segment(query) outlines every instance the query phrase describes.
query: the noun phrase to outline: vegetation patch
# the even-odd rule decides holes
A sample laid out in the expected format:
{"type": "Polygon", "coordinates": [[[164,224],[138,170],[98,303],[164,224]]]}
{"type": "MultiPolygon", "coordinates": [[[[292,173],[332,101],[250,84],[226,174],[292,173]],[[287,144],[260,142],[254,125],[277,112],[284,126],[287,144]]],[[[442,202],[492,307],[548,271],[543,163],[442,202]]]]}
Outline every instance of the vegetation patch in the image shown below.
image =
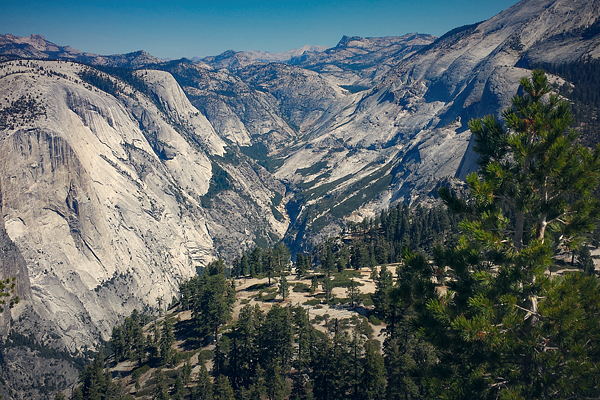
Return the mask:
{"type": "Polygon", "coordinates": [[[212,208],[212,200],[217,194],[230,188],[229,176],[227,172],[223,169],[216,163],[212,161],[212,175],[210,181],[209,188],[207,192],[204,196],[201,196],[202,205],[206,208],[212,208]]]}
{"type": "Polygon", "coordinates": [[[297,169],[296,172],[304,176],[307,176],[316,174],[323,169],[326,168],[328,164],[327,161],[320,161],[306,168],[297,169]]]}
{"type": "Polygon", "coordinates": [[[355,85],[341,85],[339,86],[347,90],[351,93],[353,94],[361,92],[369,89],[371,88],[367,86],[355,85]]]}
{"type": "Polygon", "coordinates": [[[268,148],[264,144],[260,143],[255,143],[251,146],[240,147],[240,151],[245,155],[256,161],[260,165],[266,169],[271,173],[276,171],[280,167],[285,163],[285,159],[281,158],[270,157],[268,154],[268,148]]]}

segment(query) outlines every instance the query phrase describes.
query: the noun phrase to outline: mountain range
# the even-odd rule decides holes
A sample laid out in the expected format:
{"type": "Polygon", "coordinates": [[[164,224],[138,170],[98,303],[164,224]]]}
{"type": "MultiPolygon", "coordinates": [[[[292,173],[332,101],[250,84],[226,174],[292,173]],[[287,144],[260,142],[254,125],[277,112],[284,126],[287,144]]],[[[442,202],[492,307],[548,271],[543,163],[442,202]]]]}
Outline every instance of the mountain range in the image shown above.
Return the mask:
{"type": "Polygon", "coordinates": [[[198,272],[214,257],[231,258],[257,245],[268,247],[282,240],[294,251],[305,249],[338,232],[345,223],[372,217],[393,204],[434,201],[437,187],[465,177],[477,165],[467,121],[489,114],[500,115],[533,65],[570,62],[600,57],[600,0],[524,0],[486,21],[457,28],[440,37],[422,34],[380,38],[345,37],[331,49],[312,48],[276,55],[232,51],[199,60],[161,60],[142,51],[123,55],[100,56],[53,44],[37,34],[27,38],[0,35],[0,231],[2,276],[17,276],[21,303],[3,314],[2,335],[12,334],[3,350],[1,393],[9,398],[45,398],[52,388],[63,388],[76,380],[74,357],[106,340],[113,325],[134,309],[151,311],[159,298],[169,300],[180,283],[198,272]],[[53,349],[42,358],[40,348],[53,349]]]}

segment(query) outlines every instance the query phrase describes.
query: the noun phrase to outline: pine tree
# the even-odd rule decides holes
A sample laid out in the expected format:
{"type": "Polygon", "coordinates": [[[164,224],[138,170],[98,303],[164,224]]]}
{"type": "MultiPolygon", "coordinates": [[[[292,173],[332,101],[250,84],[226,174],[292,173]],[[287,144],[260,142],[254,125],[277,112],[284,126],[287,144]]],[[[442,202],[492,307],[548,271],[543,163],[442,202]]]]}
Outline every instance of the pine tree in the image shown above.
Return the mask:
{"type": "MultiPolygon", "coordinates": [[[[199,331],[205,335],[210,333],[214,335],[215,341],[216,353],[219,353],[219,339],[218,330],[220,326],[228,322],[232,318],[233,305],[235,301],[235,290],[224,276],[220,264],[216,264],[214,268],[210,268],[212,262],[207,269],[207,273],[201,276],[198,282],[198,292],[194,303],[193,314],[195,320],[199,331]]],[[[222,372],[217,369],[217,376],[222,372]]]]}
{"type": "Polygon", "coordinates": [[[318,279],[316,275],[313,275],[311,279],[310,294],[313,295],[316,291],[318,287],[318,279]]]}
{"type": "Polygon", "coordinates": [[[192,391],[191,399],[196,400],[213,400],[213,385],[211,381],[206,367],[203,360],[201,358],[199,361],[200,367],[200,371],[198,374],[198,383],[196,387],[192,391]]]}
{"type": "Polygon", "coordinates": [[[353,279],[351,279],[349,284],[347,288],[347,296],[351,303],[351,307],[354,308],[360,301],[361,292],[359,287],[360,285],[361,284],[353,279]]]}
{"type": "Polygon", "coordinates": [[[168,391],[168,387],[166,383],[166,379],[161,369],[158,369],[154,375],[156,383],[153,392],[153,400],[169,400],[170,398],[168,391]]]}
{"type": "Polygon", "coordinates": [[[372,296],[373,301],[375,308],[376,313],[380,318],[385,319],[389,311],[390,306],[389,301],[389,291],[393,285],[393,277],[390,271],[388,270],[386,265],[382,265],[377,279],[375,282],[376,288],[375,292],[372,296]]]}
{"type": "Polygon", "coordinates": [[[324,248],[321,254],[321,267],[328,273],[329,273],[333,272],[335,265],[335,260],[331,247],[329,243],[326,243],[324,248]]]}
{"type": "Polygon", "coordinates": [[[192,367],[190,363],[189,356],[188,357],[188,358],[184,364],[181,371],[182,373],[182,377],[184,385],[187,385],[190,381],[191,377],[192,367]]]}
{"type": "Polygon", "coordinates": [[[174,385],[173,394],[173,400],[183,400],[185,393],[185,389],[183,379],[181,375],[182,374],[178,374],[174,385]]]}
{"type": "Polygon", "coordinates": [[[229,381],[225,375],[219,375],[216,379],[213,388],[213,400],[235,400],[234,392],[229,381]]]}
{"type": "Polygon", "coordinates": [[[277,265],[274,258],[273,251],[270,249],[263,252],[262,260],[263,272],[267,275],[268,279],[268,285],[271,286],[271,279],[277,275],[278,269],[277,265]]]}
{"type": "Polygon", "coordinates": [[[377,400],[385,398],[385,389],[386,383],[384,362],[383,358],[374,342],[370,340],[365,343],[364,351],[365,353],[363,371],[359,388],[359,399],[366,400],[377,400]]]}
{"type": "Polygon", "coordinates": [[[597,373],[597,324],[589,325],[591,311],[600,308],[597,278],[571,274],[551,279],[545,273],[553,263],[554,250],[575,241],[583,232],[591,230],[600,208],[592,195],[600,177],[600,146],[593,152],[576,144],[577,134],[568,128],[572,121],[568,104],[552,93],[543,71],[535,70],[531,79],[520,80],[525,95],[513,97],[512,108],[503,113],[508,131],[491,116],[470,123],[479,156],[480,172],[466,178],[472,197],[466,202],[442,187],[439,194],[450,209],[468,214],[460,226],[464,234],[456,249],[436,252],[436,264],[450,273],[449,293],[438,300],[430,300],[421,316],[422,332],[437,347],[439,362],[432,380],[433,396],[444,398],[591,398],[599,395],[598,385],[590,377],[597,373]]]}
{"type": "Polygon", "coordinates": [[[591,275],[595,274],[595,265],[590,252],[588,244],[584,243],[581,248],[578,252],[577,256],[577,266],[582,270],[588,274],[591,275]]]}
{"type": "Polygon", "coordinates": [[[100,353],[97,353],[92,363],[86,365],[79,375],[79,380],[82,384],[77,390],[74,397],[79,397],[83,399],[100,399],[105,398],[106,394],[114,392],[115,386],[111,378],[110,373],[104,370],[105,362],[100,353]]]}
{"type": "Polygon", "coordinates": [[[329,303],[331,299],[332,293],[333,287],[334,289],[334,284],[329,274],[327,274],[324,278],[321,284],[323,290],[325,294],[326,300],[329,303]]]}
{"type": "Polygon", "coordinates": [[[289,284],[285,276],[285,275],[282,274],[280,278],[278,292],[278,294],[282,296],[282,300],[285,300],[289,295],[289,284]]]}
{"type": "Polygon", "coordinates": [[[290,261],[290,254],[289,250],[285,244],[279,243],[275,248],[273,252],[274,258],[275,263],[277,268],[277,272],[281,272],[289,269],[290,261]]]}
{"type": "Polygon", "coordinates": [[[251,275],[250,271],[250,267],[247,254],[245,253],[243,253],[241,258],[240,261],[240,270],[242,275],[251,275]]]}
{"type": "Polygon", "coordinates": [[[260,327],[264,319],[264,314],[258,305],[253,306],[245,305],[240,312],[239,318],[234,327],[231,350],[229,356],[231,374],[233,387],[237,391],[242,387],[248,387],[252,384],[256,371],[260,352],[259,343],[259,337],[260,327]]]}
{"type": "Polygon", "coordinates": [[[173,326],[171,321],[167,318],[165,318],[162,325],[161,334],[159,343],[161,364],[166,364],[170,362],[172,351],[171,347],[175,341],[175,336],[173,332],[173,326]]]}
{"type": "Polygon", "coordinates": [[[262,257],[262,251],[259,247],[255,247],[250,254],[249,262],[250,274],[253,278],[254,277],[259,274],[263,274],[262,257]]]}

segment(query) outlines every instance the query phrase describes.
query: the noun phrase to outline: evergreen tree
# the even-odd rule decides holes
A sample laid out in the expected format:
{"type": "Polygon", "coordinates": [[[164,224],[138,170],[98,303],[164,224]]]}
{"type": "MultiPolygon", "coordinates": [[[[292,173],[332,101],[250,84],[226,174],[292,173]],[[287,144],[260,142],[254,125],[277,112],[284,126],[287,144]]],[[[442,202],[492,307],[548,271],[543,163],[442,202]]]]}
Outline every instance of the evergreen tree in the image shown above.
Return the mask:
{"type": "Polygon", "coordinates": [[[230,368],[233,388],[237,391],[242,387],[248,388],[252,383],[255,376],[260,352],[259,341],[259,336],[260,328],[264,320],[264,315],[258,305],[253,306],[247,305],[240,310],[239,318],[234,327],[231,349],[229,356],[230,368]]]}
{"type": "Polygon", "coordinates": [[[334,287],[334,284],[329,274],[327,274],[324,278],[321,284],[321,285],[326,297],[326,301],[329,303],[331,299],[332,295],[332,291],[334,287]]]}
{"type": "Polygon", "coordinates": [[[262,262],[263,272],[267,275],[268,279],[268,285],[271,286],[271,279],[275,277],[278,271],[273,254],[273,251],[269,249],[262,253],[262,262]]]}
{"type": "MultiPolygon", "coordinates": [[[[215,340],[216,353],[219,353],[219,339],[218,330],[220,326],[228,322],[232,318],[233,305],[235,301],[235,290],[222,273],[221,262],[209,264],[207,271],[197,282],[197,292],[194,304],[193,314],[199,331],[203,334],[213,333],[215,340]]],[[[222,372],[217,369],[217,376],[222,372]]]]}
{"type": "Polygon", "coordinates": [[[597,382],[589,378],[597,372],[596,358],[598,345],[595,333],[597,326],[588,325],[591,310],[599,308],[596,277],[583,277],[576,274],[551,279],[545,273],[553,262],[554,249],[575,240],[582,232],[590,230],[599,210],[598,203],[590,194],[597,187],[600,173],[600,147],[592,153],[576,143],[577,133],[566,130],[572,121],[567,104],[551,92],[544,72],[535,70],[531,80],[524,78],[521,83],[525,95],[513,97],[512,108],[503,113],[508,131],[491,116],[470,123],[479,155],[480,173],[467,176],[472,199],[466,202],[442,187],[439,194],[452,210],[466,213],[470,218],[460,223],[464,234],[456,249],[437,253],[436,264],[450,273],[449,294],[438,300],[430,300],[421,316],[422,332],[437,348],[439,360],[431,381],[434,396],[445,398],[591,398],[599,395],[597,382]],[[567,284],[571,285],[569,293],[565,292],[567,284]]]}
{"type": "Polygon", "coordinates": [[[290,254],[289,250],[285,244],[279,243],[275,248],[273,252],[274,260],[278,272],[284,271],[289,269],[290,261],[290,254]]]}
{"type": "Polygon", "coordinates": [[[185,389],[183,379],[181,375],[182,374],[178,374],[175,382],[173,392],[173,397],[172,395],[173,400],[183,400],[185,393],[185,389]]]}
{"type": "Polygon", "coordinates": [[[234,392],[229,381],[225,375],[219,375],[216,379],[213,388],[213,400],[235,400],[234,392]]]}
{"type": "Polygon", "coordinates": [[[285,276],[285,275],[282,274],[280,278],[278,292],[278,294],[282,296],[282,300],[285,300],[289,294],[289,284],[285,276]]]}
{"type": "Polygon", "coordinates": [[[289,309],[276,305],[269,310],[260,329],[260,362],[268,375],[273,373],[277,365],[280,369],[281,373],[286,373],[289,371],[293,354],[293,347],[292,345],[293,333],[289,309]]]}
{"type": "Polygon", "coordinates": [[[153,400],[171,400],[168,392],[168,387],[166,383],[166,379],[161,369],[158,369],[154,374],[155,382],[155,386],[153,392],[153,400]]]}
{"type": "Polygon", "coordinates": [[[307,254],[302,253],[298,253],[297,257],[296,266],[296,272],[298,279],[300,279],[304,276],[305,276],[307,272],[310,268],[310,256],[307,254]]]}
{"type": "Polygon", "coordinates": [[[365,358],[363,371],[359,388],[359,399],[366,400],[377,400],[385,398],[385,389],[386,383],[384,362],[383,358],[374,342],[372,340],[368,340],[365,344],[364,351],[365,353],[364,360],[365,358]]]}
{"type": "Polygon", "coordinates": [[[182,377],[184,385],[187,385],[190,381],[191,377],[192,367],[189,360],[189,355],[188,358],[184,364],[181,371],[182,373],[182,377]]]}
{"type": "Polygon", "coordinates": [[[115,386],[111,378],[110,373],[104,370],[104,360],[99,352],[95,357],[92,363],[86,365],[79,375],[79,380],[81,383],[73,397],[78,398],[94,400],[98,400],[106,398],[106,395],[115,392],[115,386]]]}
{"type": "Polygon", "coordinates": [[[349,300],[350,300],[352,308],[356,308],[355,307],[360,301],[361,292],[359,287],[360,285],[361,284],[353,279],[351,279],[349,284],[347,288],[347,295],[349,300]]]}
{"type": "Polygon", "coordinates": [[[326,243],[324,248],[321,254],[321,267],[329,274],[334,271],[335,265],[335,260],[331,247],[330,243],[326,243]]]}
{"type": "Polygon", "coordinates": [[[297,353],[295,359],[295,367],[298,371],[302,371],[307,368],[310,362],[310,324],[306,310],[301,306],[293,307],[291,309],[293,319],[293,323],[295,343],[297,344],[297,353]]]}
{"type": "Polygon", "coordinates": [[[588,274],[591,275],[595,274],[595,265],[590,252],[589,247],[585,242],[578,252],[577,256],[577,266],[582,270],[588,274]]]}
{"type": "Polygon", "coordinates": [[[311,279],[310,294],[313,295],[316,291],[318,287],[318,279],[316,275],[313,275],[311,279]]]}
{"type": "Polygon", "coordinates": [[[350,263],[350,253],[349,248],[345,245],[343,245],[337,253],[336,256],[337,258],[338,272],[342,272],[343,270],[347,268],[350,263]]]}
{"type": "Polygon", "coordinates": [[[239,263],[240,267],[239,266],[242,275],[251,275],[249,262],[248,257],[246,253],[243,253],[239,263]]]}
{"type": "Polygon", "coordinates": [[[375,312],[381,319],[385,319],[388,314],[390,308],[389,299],[389,291],[393,285],[393,277],[390,271],[388,270],[386,265],[382,265],[377,279],[375,282],[376,289],[372,297],[373,302],[375,306],[375,312]]]}
{"type": "Polygon", "coordinates": [[[211,381],[207,370],[203,360],[199,360],[200,367],[200,371],[198,374],[198,383],[196,387],[192,391],[191,398],[194,400],[213,400],[213,385],[211,381]]]}
{"type": "Polygon", "coordinates": [[[167,318],[165,318],[162,325],[161,334],[159,343],[161,364],[169,363],[171,358],[172,352],[171,348],[175,341],[175,336],[173,332],[173,326],[171,321],[167,318]]]}
{"type": "Polygon", "coordinates": [[[259,247],[255,247],[250,254],[249,264],[250,272],[251,277],[254,277],[259,274],[263,274],[262,257],[262,251],[259,247]]]}

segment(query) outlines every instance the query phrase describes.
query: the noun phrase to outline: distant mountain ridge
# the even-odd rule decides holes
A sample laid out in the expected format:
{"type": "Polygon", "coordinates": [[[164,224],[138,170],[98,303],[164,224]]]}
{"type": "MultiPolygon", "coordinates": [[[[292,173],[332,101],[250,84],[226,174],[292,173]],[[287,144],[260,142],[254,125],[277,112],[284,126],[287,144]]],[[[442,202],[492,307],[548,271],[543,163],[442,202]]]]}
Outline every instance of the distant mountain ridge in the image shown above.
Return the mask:
{"type": "Polygon", "coordinates": [[[126,54],[111,55],[105,56],[80,51],[68,46],[59,46],[46,40],[44,36],[33,34],[28,37],[21,37],[7,34],[5,35],[0,35],[0,54],[3,59],[18,58],[47,59],[54,59],[69,60],[89,64],[117,67],[137,68],[143,65],[161,63],[160,59],[152,56],[143,50],[126,54]]]}

